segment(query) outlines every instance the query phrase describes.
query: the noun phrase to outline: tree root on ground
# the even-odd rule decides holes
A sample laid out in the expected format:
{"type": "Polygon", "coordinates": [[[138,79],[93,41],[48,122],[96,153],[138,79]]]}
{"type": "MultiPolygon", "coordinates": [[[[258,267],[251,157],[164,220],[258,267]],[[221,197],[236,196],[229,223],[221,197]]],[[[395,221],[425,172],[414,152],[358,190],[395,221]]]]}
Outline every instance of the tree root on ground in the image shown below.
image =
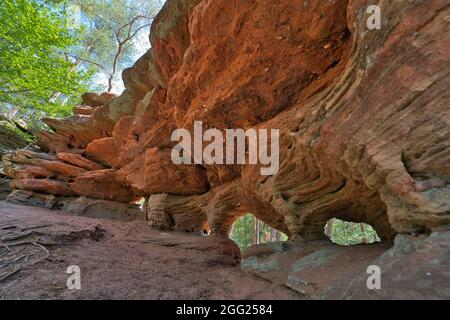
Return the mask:
{"type": "Polygon", "coordinates": [[[39,243],[40,239],[33,238],[30,240],[25,240],[29,234],[16,235],[18,236],[8,238],[9,242],[5,243],[2,239],[0,246],[4,248],[4,251],[0,253],[0,283],[4,282],[12,276],[16,274],[26,266],[29,266],[45,260],[50,257],[51,253],[44,245],[47,245],[44,243],[39,243]],[[28,250],[33,247],[37,248],[39,250],[28,250]],[[22,241],[13,241],[21,238],[22,241]]]}

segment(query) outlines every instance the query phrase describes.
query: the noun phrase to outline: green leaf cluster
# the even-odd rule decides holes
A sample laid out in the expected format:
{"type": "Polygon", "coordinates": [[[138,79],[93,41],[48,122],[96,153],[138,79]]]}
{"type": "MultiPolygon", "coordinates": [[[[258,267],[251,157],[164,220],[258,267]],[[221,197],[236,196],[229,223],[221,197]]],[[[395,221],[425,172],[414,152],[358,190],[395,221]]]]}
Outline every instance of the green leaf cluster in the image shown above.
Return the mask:
{"type": "Polygon", "coordinates": [[[82,70],[78,70],[70,60],[66,58],[65,51],[70,47],[77,45],[77,39],[69,28],[63,1],[15,0],[1,0],[0,5],[0,107],[4,113],[9,107],[18,108],[23,111],[27,109],[42,110],[48,115],[55,116],[64,116],[69,114],[72,106],[68,104],[64,105],[54,99],[55,95],[66,97],[78,96],[87,89],[86,79],[90,76],[82,70]]]}
{"type": "MultiPolygon", "coordinates": [[[[251,214],[247,214],[237,219],[233,225],[230,237],[241,249],[244,249],[251,246],[255,244],[254,240],[256,236],[254,227],[256,218],[251,214]]],[[[259,236],[258,238],[260,243],[266,243],[276,241],[273,237],[274,233],[278,233],[280,241],[287,241],[287,236],[279,231],[272,228],[261,221],[259,221],[259,236]]]]}
{"type": "Polygon", "coordinates": [[[331,234],[327,234],[334,243],[341,245],[353,245],[365,243],[369,244],[370,243],[378,242],[381,241],[373,227],[367,224],[361,223],[357,223],[349,222],[334,218],[329,221],[325,227],[325,234],[331,225],[331,234]]]}

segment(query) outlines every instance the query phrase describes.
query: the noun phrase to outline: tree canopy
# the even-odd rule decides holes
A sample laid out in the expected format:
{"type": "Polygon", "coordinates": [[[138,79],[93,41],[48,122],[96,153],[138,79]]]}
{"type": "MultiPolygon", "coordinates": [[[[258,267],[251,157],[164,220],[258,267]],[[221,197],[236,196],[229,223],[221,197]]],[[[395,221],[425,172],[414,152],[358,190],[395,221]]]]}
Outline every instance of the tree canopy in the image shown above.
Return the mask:
{"type": "Polygon", "coordinates": [[[68,21],[66,11],[62,9],[63,1],[13,0],[1,0],[0,5],[0,106],[4,109],[11,107],[22,110],[26,109],[43,110],[48,115],[67,114],[71,109],[69,105],[64,106],[56,97],[62,96],[78,96],[88,88],[87,82],[88,74],[85,70],[76,69],[74,64],[64,56],[64,52],[69,48],[77,45],[78,40],[68,27],[68,21]]]}
{"type": "Polygon", "coordinates": [[[376,232],[371,225],[360,223],[349,222],[334,218],[328,221],[325,227],[325,234],[335,243],[341,245],[347,245],[366,244],[370,243],[379,242],[380,240],[376,232]]]}
{"type": "Polygon", "coordinates": [[[120,81],[120,74],[123,69],[132,65],[135,60],[149,48],[148,34],[151,22],[164,1],[159,0],[3,0],[0,3],[0,114],[4,114],[8,119],[24,120],[31,131],[44,128],[41,118],[45,116],[62,117],[70,115],[73,107],[80,102],[81,94],[87,91],[102,92],[106,90],[120,93],[123,87],[120,81]]]}
{"type": "Polygon", "coordinates": [[[136,0],[73,0],[75,6],[79,9],[80,21],[85,31],[79,35],[82,45],[73,49],[69,54],[77,63],[94,68],[100,77],[96,77],[99,90],[118,91],[116,78],[124,68],[133,64],[139,47],[144,47],[146,51],[150,45],[148,39],[151,22],[162,5],[162,1],[136,0]]]}
{"type": "Polygon", "coordinates": [[[243,249],[251,246],[257,244],[279,241],[283,241],[287,240],[287,236],[279,231],[274,229],[255,218],[252,214],[248,214],[237,219],[233,225],[230,237],[239,247],[243,249]]]}

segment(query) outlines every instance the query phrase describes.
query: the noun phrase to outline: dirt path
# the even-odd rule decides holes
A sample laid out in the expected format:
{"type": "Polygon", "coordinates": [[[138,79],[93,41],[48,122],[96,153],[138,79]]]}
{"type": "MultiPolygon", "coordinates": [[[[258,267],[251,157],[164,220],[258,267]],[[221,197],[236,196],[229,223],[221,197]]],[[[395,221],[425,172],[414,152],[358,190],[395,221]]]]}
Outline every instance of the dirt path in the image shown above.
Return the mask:
{"type": "Polygon", "coordinates": [[[220,259],[212,258],[211,253],[188,245],[180,247],[174,244],[182,242],[190,243],[201,237],[174,233],[169,234],[150,230],[144,221],[121,222],[116,221],[92,219],[39,208],[12,205],[4,202],[0,202],[0,282],[0,299],[293,299],[300,298],[294,292],[254,277],[241,271],[239,266],[223,265],[220,259]],[[81,270],[81,290],[68,290],[66,284],[67,279],[70,275],[65,272],[70,265],[78,265],[81,270]]]}

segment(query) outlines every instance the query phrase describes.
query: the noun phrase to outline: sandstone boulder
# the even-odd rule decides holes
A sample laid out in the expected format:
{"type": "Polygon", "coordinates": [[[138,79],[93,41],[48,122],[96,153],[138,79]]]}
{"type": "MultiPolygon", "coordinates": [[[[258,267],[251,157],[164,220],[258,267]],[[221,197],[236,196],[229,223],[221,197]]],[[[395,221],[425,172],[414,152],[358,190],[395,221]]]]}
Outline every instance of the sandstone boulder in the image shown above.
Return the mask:
{"type": "Polygon", "coordinates": [[[26,190],[55,195],[62,196],[71,196],[75,195],[75,193],[68,184],[56,180],[46,179],[14,179],[11,183],[11,187],[14,189],[26,190]]]}
{"type": "Polygon", "coordinates": [[[104,164],[112,168],[118,162],[119,150],[120,147],[117,141],[114,137],[104,138],[95,140],[87,145],[86,151],[84,153],[85,156],[96,161],[104,164]]]}
{"type": "Polygon", "coordinates": [[[199,167],[188,165],[175,165],[171,159],[171,149],[163,149],[153,148],[147,150],[128,165],[119,170],[119,175],[136,193],[144,196],[146,195],[166,193],[181,195],[188,195],[204,193],[208,190],[208,183],[205,171],[199,167]]]}
{"type": "Polygon", "coordinates": [[[130,202],[137,198],[136,197],[129,188],[125,187],[118,179],[116,170],[98,170],[83,174],[77,177],[74,182],[70,184],[72,189],[79,195],[98,199],[111,200],[121,202],[130,202]]]}
{"type": "Polygon", "coordinates": [[[68,163],[81,168],[91,171],[100,170],[104,169],[103,167],[94,162],[89,160],[78,154],[64,153],[57,153],[57,158],[68,163]]]}
{"type": "Polygon", "coordinates": [[[88,106],[93,107],[99,107],[103,105],[104,105],[115,97],[115,95],[111,93],[106,92],[100,95],[96,93],[86,93],[82,95],[82,99],[84,103],[88,106]]]}
{"type": "Polygon", "coordinates": [[[74,215],[93,219],[114,220],[122,221],[143,220],[144,215],[140,205],[104,200],[96,199],[85,197],[78,197],[56,196],[52,194],[47,194],[24,190],[14,190],[5,199],[7,202],[19,205],[38,207],[60,211],[74,215]]]}
{"type": "Polygon", "coordinates": [[[76,106],[78,107],[74,107],[73,112],[76,115],[83,115],[88,116],[93,115],[94,111],[94,108],[87,106],[76,106]]]}

